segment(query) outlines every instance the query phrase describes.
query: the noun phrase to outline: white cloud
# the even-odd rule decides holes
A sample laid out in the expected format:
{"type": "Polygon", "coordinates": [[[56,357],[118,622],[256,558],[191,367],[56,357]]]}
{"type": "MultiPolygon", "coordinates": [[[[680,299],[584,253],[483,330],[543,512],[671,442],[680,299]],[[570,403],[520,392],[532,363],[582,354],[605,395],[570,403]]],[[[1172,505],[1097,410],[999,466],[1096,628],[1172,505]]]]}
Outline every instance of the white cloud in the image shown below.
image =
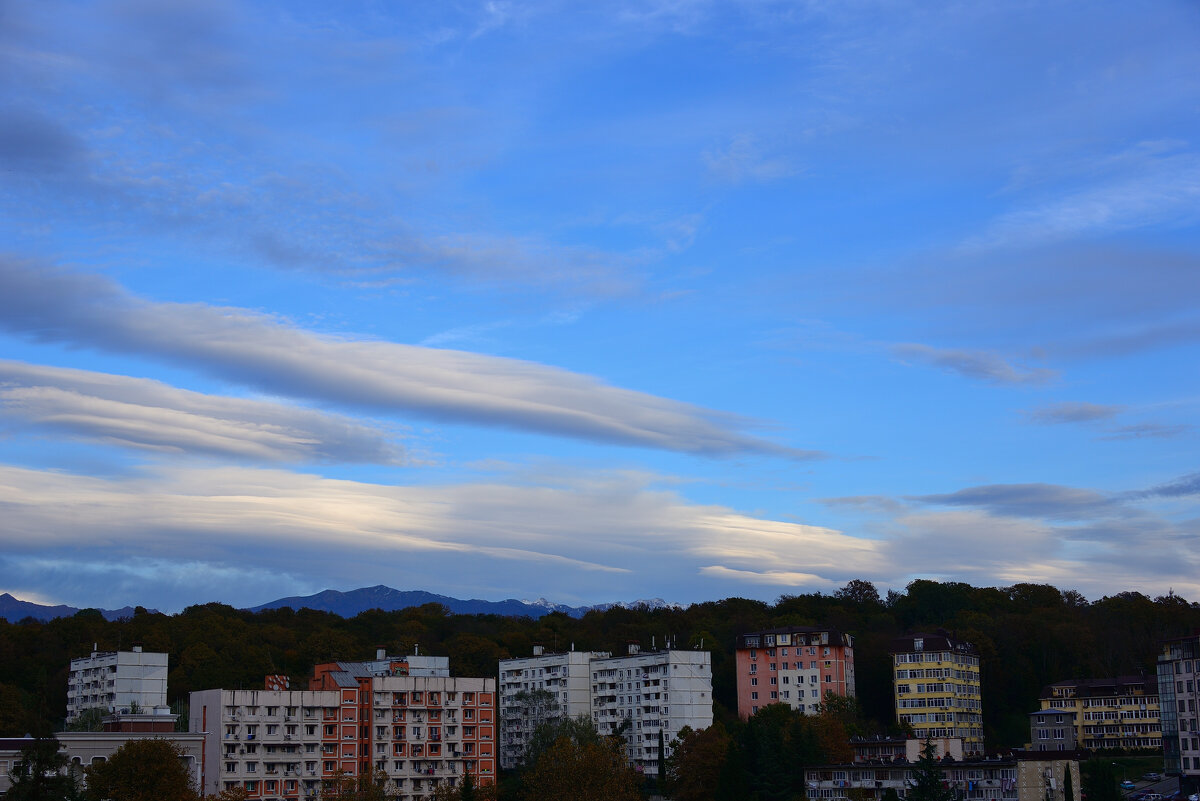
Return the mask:
{"type": "MultiPolygon", "coordinates": [[[[568,470],[538,483],[529,476],[430,486],[385,486],[267,469],[167,467],[119,478],[100,478],[0,466],[0,504],[6,510],[0,545],[8,560],[92,561],[114,565],[146,558],[165,565],[162,575],[195,574],[197,590],[161,589],[161,594],[127,600],[168,608],[211,599],[197,596],[206,587],[228,584],[229,572],[279,571],[301,586],[350,588],[379,582],[403,588],[488,587],[493,597],[518,596],[537,585],[540,594],[570,602],[591,602],[652,595],[693,601],[697,578],[725,593],[834,588],[856,577],[898,587],[919,576],[976,583],[1041,581],[1099,596],[1117,586],[1157,593],[1171,585],[1185,595],[1200,595],[1199,562],[1190,548],[1195,532],[1138,509],[1132,496],[1109,506],[1110,514],[1067,525],[1057,522],[1075,518],[1050,509],[1054,494],[1036,486],[1031,504],[941,510],[910,504],[872,507],[882,520],[861,537],[826,528],[752,517],[723,507],[689,503],[654,476],[627,472],[573,474],[568,470]],[[1027,508],[1041,504],[1046,519],[1034,519],[1027,508]]],[[[221,598],[249,606],[269,600],[257,586],[244,586],[221,598]]],[[[82,570],[73,603],[95,603],[79,596],[100,592],[105,581],[82,570]]],[[[1060,493],[1072,509],[1082,491],[1060,493]]],[[[128,601],[105,596],[108,606],[128,601]]]]}
{"type": "MultiPolygon", "coordinates": [[[[765,562],[790,573],[841,574],[847,564],[880,572],[877,544],[821,528],[754,518],[723,508],[690,504],[675,493],[651,488],[652,477],[620,473],[569,477],[551,485],[488,481],[438,486],[388,486],[322,478],[279,470],[163,466],[140,475],[100,478],[0,466],[0,504],[7,510],[0,546],[10,557],[89,558],[115,563],[136,557],[255,570],[273,566],[304,581],[332,586],[403,582],[400,574],[418,572],[420,581],[434,586],[478,578],[510,595],[536,584],[557,597],[604,599],[687,585],[703,569],[755,570],[765,562]]],[[[267,600],[243,597],[245,603],[267,600]]]]}
{"type": "Polygon", "coordinates": [[[379,430],[336,415],[269,402],[210,395],[178,389],[156,381],[79,370],[38,366],[0,359],[0,413],[11,422],[139,449],[171,453],[197,453],[275,462],[331,461],[394,463],[401,460],[401,451],[379,430]]]}

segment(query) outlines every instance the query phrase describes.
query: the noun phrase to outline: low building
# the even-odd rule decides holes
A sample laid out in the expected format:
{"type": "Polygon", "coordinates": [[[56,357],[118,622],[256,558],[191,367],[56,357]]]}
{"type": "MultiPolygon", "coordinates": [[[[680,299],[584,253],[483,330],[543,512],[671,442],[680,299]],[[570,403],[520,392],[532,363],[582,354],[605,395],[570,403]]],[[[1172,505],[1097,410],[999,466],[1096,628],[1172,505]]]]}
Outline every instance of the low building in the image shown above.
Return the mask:
{"type": "Polygon", "coordinates": [[[168,654],[144,651],[140,645],[134,645],[131,651],[101,652],[94,649],[90,656],[71,660],[67,696],[67,721],[74,721],[86,709],[99,709],[107,714],[122,710],[131,711],[146,710],[167,705],[168,654]]]}
{"type": "Polygon", "coordinates": [[[963,744],[961,738],[939,738],[926,741],[902,736],[880,736],[878,737],[862,737],[852,738],[850,744],[854,754],[854,763],[905,761],[914,762],[919,758],[926,742],[931,743],[936,758],[941,759],[946,757],[958,761],[963,760],[963,744]]]}
{"type": "Polygon", "coordinates": [[[1088,750],[1107,749],[1158,749],[1162,747],[1162,736],[1157,678],[1141,676],[1126,676],[1117,678],[1066,680],[1052,684],[1043,689],[1040,699],[1041,710],[1030,714],[1031,735],[1030,749],[1041,751],[1070,751],[1080,747],[1088,750]]]}
{"type": "Polygon", "coordinates": [[[745,719],[756,713],[761,707],[775,703],[783,703],[805,714],[815,714],[827,692],[854,698],[855,688],[853,637],[832,628],[793,626],[746,633],[738,636],[735,651],[739,717],[745,719]]]}
{"type": "MultiPolygon", "coordinates": [[[[1028,753],[1002,758],[962,761],[944,760],[939,764],[949,788],[956,791],[957,797],[969,801],[1080,801],[1081,783],[1078,758],[1056,754],[1052,759],[1043,754],[1028,753]],[[1067,771],[1071,774],[1072,798],[1065,797],[1067,771]]],[[[882,799],[888,790],[894,790],[900,798],[905,798],[912,786],[914,765],[893,763],[872,765],[857,764],[824,766],[805,769],[807,799],[871,801],[882,799]]]]}
{"type": "Polygon", "coordinates": [[[202,763],[202,789],[207,795],[241,786],[250,798],[266,801],[301,801],[318,797],[323,784],[344,776],[361,776],[381,772],[387,779],[387,791],[401,801],[421,801],[442,785],[456,786],[468,772],[478,786],[494,783],[496,771],[494,707],[496,679],[451,677],[445,657],[394,657],[381,652],[371,661],[330,663],[316,666],[307,690],[206,690],[191,694],[191,730],[208,732],[202,763]]]}
{"type": "Polygon", "coordinates": [[[591,718],[592,713],[591,674],[591,661],[610,657],[610,652],[575,651],[547,653],[541,645],[535,645],[532,656],[501,660],[499,665],[500,742],[499,749],[500,768],[515,769],[521,762],[533,730],[548,718],[585,716],[591,718]]]}
{"type": "MultiPolygon", "coordinates": [[[[181,751],[181,758],[195,786],[200,786],[204,739],[204,733],[174,732],[177,716],[166,712],[159,712],[120,717],[113,716],[104,720],[104,732],[59,732],[54,735],[59,742],[60,752],[67,758],[69,769],[82,777],[83,769],[105,762],[120,748],[130,742],[145,739],[166,739],[175,743],[181,751]]],[[[21,752],[33,742],[32,738],[0,738],[0,796],[6,794],[11,786],[10,772],[21,758],[21,752]]]]}

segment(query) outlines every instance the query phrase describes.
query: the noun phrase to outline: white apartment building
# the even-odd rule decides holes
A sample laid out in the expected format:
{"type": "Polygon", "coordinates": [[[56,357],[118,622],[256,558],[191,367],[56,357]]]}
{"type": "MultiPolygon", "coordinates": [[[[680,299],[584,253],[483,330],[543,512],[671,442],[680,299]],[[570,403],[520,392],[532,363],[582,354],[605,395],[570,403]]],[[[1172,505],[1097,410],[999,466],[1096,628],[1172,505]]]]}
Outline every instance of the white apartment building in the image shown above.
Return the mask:
{"type": "Polygon", "coordinates": [[[610,657],[609,652],[584,652],[546,653],[541,646],[534,646],[532,657],[501,660],[499,664],[499,697],[501,726],[500,767],[507,770],[519,766],[532,731],[548,717],[592,717],[591,661],[610,657]]]}
{"type": "MultiPolygon", "coordinates": [[[[494,783],[496,773],[494,734],[495,679],[411,674],[423,667],[411,657],[383,657],[372,662],[318,664],[308,690],[210,690],[191,693],[190,730],[207,732],[202,769],[202,789],[206,795],[241,786],[251,799],[266,801],[305,801],[319,797],[323,781],[381,771],[387,776],[387,791],[400,801],[424,801],[442,784],[456,786],[469,771],[477,785],[494,783]]],[[[446,663],[431,665],[440,672],[446,663]]]]}
{"type": "Polygon", "coordinates": [[[167,705],[168,654],[155,652],[144,652],[139,644],[130,651],[106,652],[93,651],[90,656],[71,660],[67,699],[68,722],[74,720],[86,709],[99,708],[109,713],[140,708],[147,711],[167,705]]]}
{"type": "Polygon", "coordinates": [[[668,650],[641,653],[637,645],[631,645],[627,656],[603,658],[592,661],[592,720],[600,734],[621,734],[626,742],[626,754],[629,763],[644,774],[658,775],[671,740],[686,726],[698,731],[712,725],[712,685],[711,654],[706,651],[668,650]]]}

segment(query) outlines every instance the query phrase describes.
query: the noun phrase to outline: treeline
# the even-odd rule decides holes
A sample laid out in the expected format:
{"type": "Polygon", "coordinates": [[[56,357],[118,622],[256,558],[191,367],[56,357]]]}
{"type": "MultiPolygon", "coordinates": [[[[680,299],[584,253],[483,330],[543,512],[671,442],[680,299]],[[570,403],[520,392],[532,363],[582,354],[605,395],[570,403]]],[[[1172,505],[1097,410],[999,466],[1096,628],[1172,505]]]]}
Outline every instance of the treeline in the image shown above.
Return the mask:
{"type": "Polygon", "coordinates": [[[140,607],[132,617],[109,623],[94,609],[49,622],[0,622],[0,736],[47,733],[62,726],[70,659],[88,655],[95,644],[101,651],[128,650],[135,642],[170,655],[169,691],[172,702],[186,699],[190,691],[211,688],[259,688],[266,674],[286,674],[302,688],[314,663],[372,658],[378,646],[393,654],[419,652],[449,656],[454,675],[495,676],[499,658],[530,655],[534,643],[555,649],[624,651],[627,642],[662,646],[669,636],[679,648],[703,648],[712,654],[716,719],[730,723],[737,714],[733,650],[737,633],[790,625],[828,625],[856,636],[856,680],[861,713],[880,732],[894,725],[888,645],[903,633],[941,628],[976,645],[981,653],[985,734],[991,747],[1012,747],[1028,740],[1028,717],[1044,684],[1063,679],[1153,673],[1162,640],[1200,630],[1200,607],[1173,594],[1154,598],[1127,591],[1091,603],[1075,592],[1030,583],[997,589],[920,580],[882,599],[869,582],[855,580],[833,594],[784,595],[774,604],[735,598],[693,605],[685,609],[611,609],[575,619],[556,613],[537,620],[486,615],[452,615],[436,604],[394,612],[370,611],[349,619],[311,610],[276,610],[252,613],[217,604],[193,606],[176,615],[150,614],[140,607]]]}

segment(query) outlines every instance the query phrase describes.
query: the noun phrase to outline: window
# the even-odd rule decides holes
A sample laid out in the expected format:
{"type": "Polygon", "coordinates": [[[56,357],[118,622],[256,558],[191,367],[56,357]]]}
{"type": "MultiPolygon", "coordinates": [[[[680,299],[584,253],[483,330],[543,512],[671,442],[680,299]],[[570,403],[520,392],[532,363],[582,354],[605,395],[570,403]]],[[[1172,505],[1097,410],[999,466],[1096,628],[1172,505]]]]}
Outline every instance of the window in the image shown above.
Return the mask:
{"type": "Polygon", "coordinates": [[[758,693],[756,692],[751,692],[751,699],[754,700],[758,700],[758,693]]]}

